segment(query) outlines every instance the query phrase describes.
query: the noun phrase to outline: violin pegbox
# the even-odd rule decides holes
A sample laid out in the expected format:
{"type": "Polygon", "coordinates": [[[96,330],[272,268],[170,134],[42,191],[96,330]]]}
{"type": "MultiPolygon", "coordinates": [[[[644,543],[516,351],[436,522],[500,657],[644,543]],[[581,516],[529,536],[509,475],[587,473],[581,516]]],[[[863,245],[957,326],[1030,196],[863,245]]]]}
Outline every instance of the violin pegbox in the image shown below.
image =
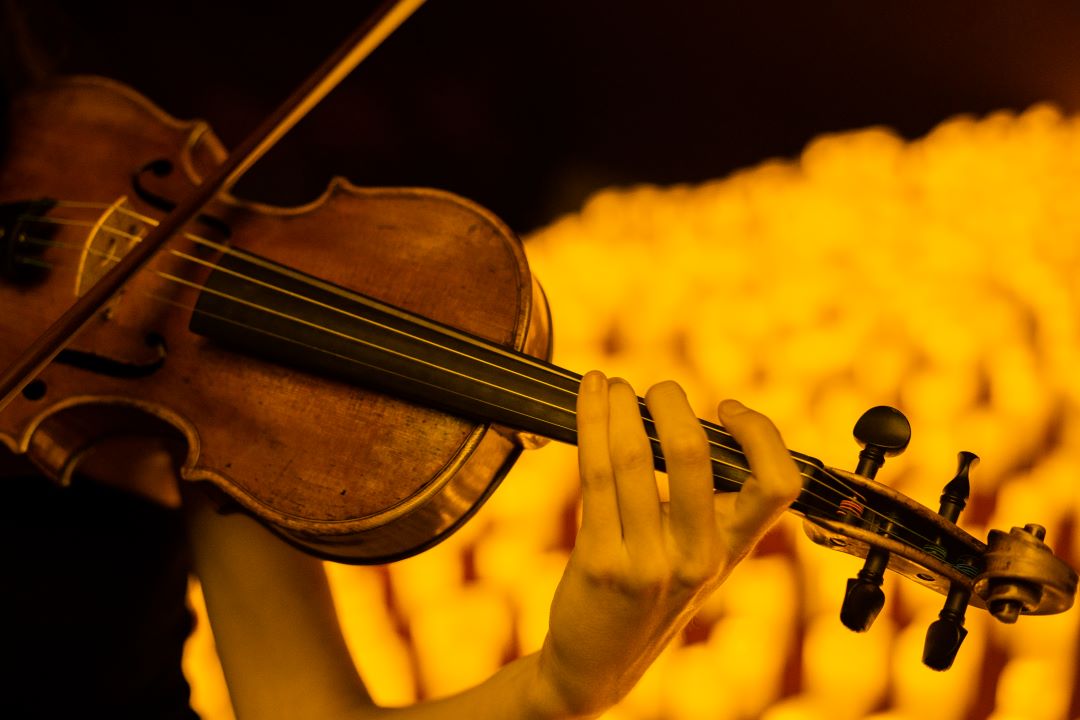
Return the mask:
{"type": "Polygon", "coordinates": [[[1001,622],[1014,624],[1020,615],[1055,614],[1071,608],[1078,585],[1077,572],[1056,556],[1044,542],[1045,529],[1033,523],[1007,532],[990,530],[988,544],[982,543],[955,524],[971,493],[971,473],[980,460],[973,452],[959,452],[957,473],[943,488],[937,513],[874,480],[886,458],[903,452],[911,438],[910,424],[898,409],[882,406],[866,411],[856,424],[853,433],[862,447],[855,473],[834,469],[825,470],[845,497],[831,506],[816,504],[805,516],[804,529],[815,543],[865,559],[857,576],[848,580],[840,615],[843,625],[857,632],[867,632],[883,606],[882,579],[886,569],[947,596],[943,608],[926,633],[922,662],[936,671],[950,668],[967,633],[963,622],[968,606],[985,609],[1001,622]]]}

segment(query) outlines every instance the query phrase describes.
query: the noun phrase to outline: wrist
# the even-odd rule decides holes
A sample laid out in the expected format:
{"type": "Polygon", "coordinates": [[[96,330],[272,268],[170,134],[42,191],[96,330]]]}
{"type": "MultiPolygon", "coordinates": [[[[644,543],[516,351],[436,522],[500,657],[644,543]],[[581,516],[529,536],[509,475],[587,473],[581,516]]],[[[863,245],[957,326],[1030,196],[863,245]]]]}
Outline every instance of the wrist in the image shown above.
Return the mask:
{"type": "Polygon", "coordinates": [[[541,650],[521,659],[530,663],[529,706],[535,713],[530,716],[543,720],[591,720],[600,716],[617,702],[618,698],[610,699],[613,694],[588,679],[569,672],[565,666],[559,662],[548,638],[541,650]]]}

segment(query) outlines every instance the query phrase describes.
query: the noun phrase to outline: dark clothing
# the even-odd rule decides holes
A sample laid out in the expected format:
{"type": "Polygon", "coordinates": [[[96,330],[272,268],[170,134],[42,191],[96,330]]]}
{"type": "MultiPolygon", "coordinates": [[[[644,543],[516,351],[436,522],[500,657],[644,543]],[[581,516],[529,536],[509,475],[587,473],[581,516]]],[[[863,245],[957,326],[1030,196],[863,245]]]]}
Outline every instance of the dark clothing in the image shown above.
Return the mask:
{"type": "Polygon", "coordinates": [[[178,510],[170,510],[125,492],[84,481],[65,489],[38,477],[5,478],[7,510],[3,528],[6,611],[2,615],[5,688],[0,693],[0,716],[11,718],[76,718],[80,717],[198,719],[189,706],[189,688],[180,670],[183,644],[193,624],[186,602],[187,564],[182,516],[178,510]]]}

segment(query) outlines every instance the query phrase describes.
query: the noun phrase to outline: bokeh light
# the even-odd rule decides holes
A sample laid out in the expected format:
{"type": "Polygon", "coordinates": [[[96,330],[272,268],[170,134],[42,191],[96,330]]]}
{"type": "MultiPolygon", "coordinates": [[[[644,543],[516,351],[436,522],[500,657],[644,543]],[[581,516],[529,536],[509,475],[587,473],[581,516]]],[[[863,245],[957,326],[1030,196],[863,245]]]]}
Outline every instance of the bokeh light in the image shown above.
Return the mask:
{"type": "MultiPolygon", "coordinates": [[[[907,413],[915,432],[907,453],[888,462],[878,478],[931,508],[955,470],[956,452],[969,449],[983,458],[973,477],[973,500],[959,524],[981,539],[989,529],[1037,522],[1047,527],[1047,542],[1075,566],[1080,564],[1080,194],[1080,120],[1043,105],[1022,113],[950,119],[920,141],[905,142],[885,129],[822,136],[793,161],[773,161],[703,186],[610,189],[526,240],[531,264],[547,291],[556,325],[555,362],[578,372],[596,367],[626,377],[641,391],[662,378],[681,380],[702,417],[714,418],[716,402],[732,395],[772,416],[791,447],[848,470],[857,463],[851,425],[870,406],[891,403],[907,413]]],[[[837,620],[845,581],[859,569],[858,560],[821,549],[803,537],[798,519],[787,516],[764,550],[742,565],[623,703],[605,715],[609,720],[846,719],[1067,720],[1074,698],[1080,611],[1002,626],[977,609],[968,611],[969,636],[952,670],[935,674],[920,663],[923,636],[944,598],[892,577],[886,582],[887,608],[869,633],[854,635],[837,620]]],[[[578,499],[574,449],[554,445],[526,453],[493,498],[460,534],[421,556],[386,567],[330,567],[348,641],[377,701],[397,704],[461,689],[542,642],[550,598],[566,557],[578,499]]],[[[187,664],[199,710],[210,720],[230,716],[205,628],[192,639],[187,664]]]]}

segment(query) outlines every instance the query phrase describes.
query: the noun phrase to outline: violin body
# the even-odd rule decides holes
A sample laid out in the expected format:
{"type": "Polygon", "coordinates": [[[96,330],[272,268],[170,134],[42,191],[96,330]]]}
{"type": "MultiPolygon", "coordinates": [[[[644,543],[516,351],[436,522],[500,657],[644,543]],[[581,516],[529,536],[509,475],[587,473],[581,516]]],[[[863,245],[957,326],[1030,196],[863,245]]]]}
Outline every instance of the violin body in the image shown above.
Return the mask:
{"type": "MultiPolygon", "coordinates": [[[[336,285],[355,290],[516,351],[545,359],[550,353],[549,313],[516,237],[487,210],[451,194],[427,189],[361,189],[335,178],[321,198],[298,208],[277,208],[221,195],[187,226],[187,234],[210,239],[210,245],[179,236],[83,329],[58,359],[0,413],[0,442],[27,456],[48,475],[66,483],[87,450],[113,436],[164,432],[176,441],[178,470],[185,481],[207,481],[287,538],[317,554],[350,562],[381,562],[416,553],[451,533],[489,496],[525,444],[520,433],[489,423],[466,420],[367,388],[241,354],[188,330],[192,311],[221,246],[243,248],[336,285]]],[[[87,217],[86,225],[49,225],[47,242],[32,243],[45,226],[28,219],[18,227],[32,242],[7,244],[8,266],[27,260],[34,273],[0,279],[0,367],[7,364],[124,250],[125,236],[143,236],[164,199],[183,197],[226,153],[205,123],[175,121],[132,90],[106,79],[85,77],[61,80],[21,96],[13,106],[12,135],[0,176],[0,204],[44,197],[117,206],[113,211],[70,209],[61,203],[49,211],[50,218],[87,217]]]]}

